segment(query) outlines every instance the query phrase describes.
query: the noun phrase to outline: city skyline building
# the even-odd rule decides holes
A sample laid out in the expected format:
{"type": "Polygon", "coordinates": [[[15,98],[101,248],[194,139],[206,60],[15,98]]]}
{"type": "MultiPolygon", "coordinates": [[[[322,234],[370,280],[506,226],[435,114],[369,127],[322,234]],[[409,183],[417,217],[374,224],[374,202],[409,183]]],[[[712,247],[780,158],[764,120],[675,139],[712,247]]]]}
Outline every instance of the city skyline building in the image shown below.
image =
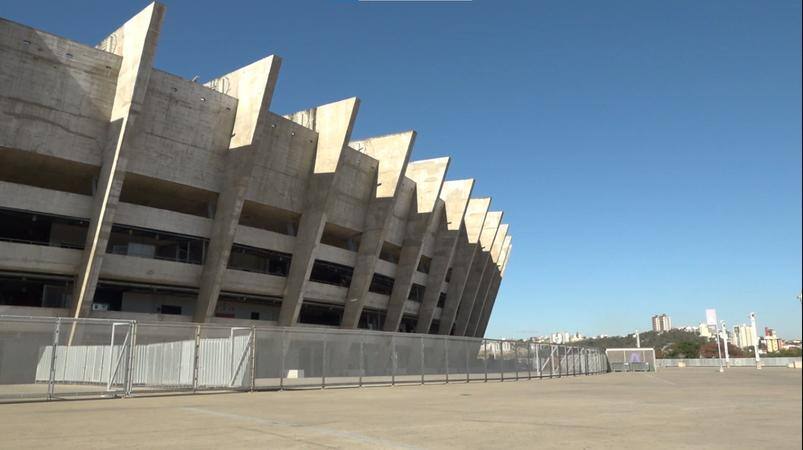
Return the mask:
{"type": "Polygon", "coordinates": [[[754,334],[754,330],[752,326],[744,324],[733,326],[733,340],[734,345],[743,349],[753,347],[754,343],[755,343],[753,338],[754,334]]]}
{"type": "Polygon", "coordinates": [[[662,314],[660,315],[655,315],[651,317],[652,325],[652,330],[658,332],[662,332],[672,330],[671,319],[667,314],[662,314]]]}

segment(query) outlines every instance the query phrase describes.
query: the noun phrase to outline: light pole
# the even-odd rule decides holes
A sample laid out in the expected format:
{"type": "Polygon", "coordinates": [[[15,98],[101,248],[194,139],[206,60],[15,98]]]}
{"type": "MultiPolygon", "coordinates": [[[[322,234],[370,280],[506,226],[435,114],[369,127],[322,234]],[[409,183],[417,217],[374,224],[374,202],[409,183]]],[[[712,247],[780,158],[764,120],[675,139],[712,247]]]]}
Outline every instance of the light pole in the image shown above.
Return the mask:
{"type": "Polygon", "coordinates": [[[730,367],[730,363],[728,345],[728,337],[726,324],[724,320],[722,322],[721,320],[721,325],[723,337],[723,344],[725,356],[725,361],[726,367],[730,367]]]}
{"type": "Polygon", "coordinates": [[[636,343],[636,347],[639,348],[640,348],[640,337],[639,332],[637,329],[635,332],[636,343]]]}
{"type": "Polygon", "coordinates": [[[761,368],[760,357],[758,347],[758,340],[756,320],[756,315],[753,311],[749,315],[750,322],[751,322],[754,353],[755,362],[756,364],[756,368],[760,370],[761,368]]]}
{"type": "Polygon", "coordinates": [[[720,346],[720,336],[719,325],[714,321],[715,332],[716,342],[718,352],[719,366],[719,372],[724,372],[724,369],[722,363],[722,354],[720,346]]]}

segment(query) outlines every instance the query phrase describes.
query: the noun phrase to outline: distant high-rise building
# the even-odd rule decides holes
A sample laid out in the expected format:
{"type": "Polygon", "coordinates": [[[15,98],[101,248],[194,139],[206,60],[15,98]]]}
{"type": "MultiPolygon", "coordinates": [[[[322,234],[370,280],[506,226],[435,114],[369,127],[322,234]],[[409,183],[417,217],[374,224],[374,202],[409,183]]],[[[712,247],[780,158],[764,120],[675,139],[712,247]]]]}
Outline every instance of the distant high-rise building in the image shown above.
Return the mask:
{"type": "Polygon", "coordinates": [[[709,338],[713,336],[711,332],[711,330],[708,325],[704,323],[700,323],[698,328],[699,328],[698,332],[701,337],[709,338]]]}
{"type": "Polygon", "coordinates": [[[754,344],[753,335],[754,337],[754,331],[752,326],[744,324],[733,326],[733,333],[734,345],[741,348],[745,348],[752,347],[754,344]]]}
{"type": "Polygon", "coordinates": [[[672,329],[671,320],[669,316],[665,314],[657,315],[652,316],[652,327],[653,331],[659,332],[668,331],[672,329]]]}
{"type": "Polygon", "coordinates": [[[766,347],[766,351],[770,353],[777,352],[781,349],[783,345],[783,341],[778,338],[774,329],[767,327],[764,328],[765,334],[763,338],[762,337],[765,349],[766,347]]]}

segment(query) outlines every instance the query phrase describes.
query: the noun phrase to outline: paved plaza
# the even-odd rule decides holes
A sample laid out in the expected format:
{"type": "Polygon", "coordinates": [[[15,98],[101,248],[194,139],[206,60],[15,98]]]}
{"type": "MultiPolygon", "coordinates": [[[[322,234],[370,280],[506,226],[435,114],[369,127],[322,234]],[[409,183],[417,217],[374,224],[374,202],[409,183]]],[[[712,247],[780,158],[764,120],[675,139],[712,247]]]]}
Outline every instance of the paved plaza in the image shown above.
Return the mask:
{"type": "Polygon", "coordinates": [[[160,396],[125,399],[0,404],[0,448],[101,448],[108,447],[263,448],[611,448],[623,449],[668,448],[776,448],[801,449],[801,371],[792,369],[732,369],[722,375],[714,369],[665,369],[651,374],[611,374],[547,380],[461,384],[442,384],[271,392],[160,396]]]}

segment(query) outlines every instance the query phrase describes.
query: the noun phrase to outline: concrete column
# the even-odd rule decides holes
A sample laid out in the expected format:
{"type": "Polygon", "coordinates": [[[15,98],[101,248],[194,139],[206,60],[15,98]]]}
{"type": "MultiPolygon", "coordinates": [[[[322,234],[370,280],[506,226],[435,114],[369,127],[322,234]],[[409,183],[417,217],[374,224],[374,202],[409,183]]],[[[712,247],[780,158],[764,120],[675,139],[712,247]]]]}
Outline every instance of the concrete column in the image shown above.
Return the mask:
{"type": "Polygon", "coordinates": [[[487,298],[486,299],[486,306],[484,309],[480,324],[475,335],[477,337],[484,337],[496,299],[504,274],[512,247],[511,242],[511,236],[508,235],[505,239],[504,249],[500,258],[501,263],[499,266],[500,270],[499,275],[495,280],[495,283],[490,290],[487,298]]]}
{"type": "Polygon", "coordinates": [[[503,212],[488,212],[485,219],[479,241],[480,249],[476,249],[480,252],[475,257],[475,261],[472,265],[460,303],[456,320],[455,331],[455,335],[460,336],[465,336],[473,310],[476,298],[482,286],[483,279],[486,275],[486,268],[491,259],[491,248],[499,226],[502,219],[503,212]]]}
{"type": "Polygon", "coordinates": [[[334,198],[335,186],[343,171],[338,170],[342,163],[341,156],[350,139],[359,106],[359,101],[356,97],[340,101],[290,115],[288,119],[317,131],[318,137],[313,174],[309,179],[305,195],[304,209],[299,224],[279,317],[279,326],[292,326],[297,322],[309,277],[315,260],[315,256],[327,219],[327,213],[334,198]]]}
{"type": "Polygon", "coordinates": [[[423,245],[427,238],[433,236],[445,206],[439,197],[449,163],[449,157],[418,161],[409,164],[405,175],[416,183],[415,209],[410,211],[405,232],[405,238],[402,246],[393,288],[388,305],[384,326],[384,331],[397,331],[403,314],[404,304],[409,295],[414,275],[418,266],[423,245]]]}
{"type": "Polygon", "coordinates": [[[475,299],[474,304],[466,332],[465,336],[474,336],[485,306],[485,301],[491,286],[495,278],[499,276],[499,269],[497,265],[503,247],[503,243],[509,227],[507,224],[501,224],[498,229],[492,245],[490,255],[491,259],[487,265],[475,299]]]}
{"type": "Polygon", "coordinates": [[[225,162],[224,182],[217,200],[206,258],[199,283],[199,297],[194,316],[194,322],[206,322],[213,317],[245,198],[254,167],[254,160],[257,153],[258,142],[264,139],[271,140],[271,134],[275,128],[270,128],[268,112],[282,60],[275,56],[269,56],[206,84],[210,88],[224,87],[228,89],[228,94],[238,99],[238,104],[229,147],[226,151],[225,162]]]}
{"type": "Polygon", "coordinates": [[[456,248],[452,263],[452,274],[447,293],[447,298],[441,316],[438,333],[442,335],[449,335],[455,323],[460,302],[472,267],[476,257],[479,253],[479,239],[488,209],[491,202],[491,198],[481,198],[479,199],[470,199],[467,206],[463,221],[464,225],[456,248]]]}
{"type": "Polygon", "coordinates": [[[445,204],[446,220],[445,227],[439,230],[435,243],[434,252],[428,276],[424,298],[418,316],[416,332],[428,334],[441,292],[441,287],[445,280],[448,270],[451,265],[460,236],[460,232],[463,227],[463,219],[475,180],[469,179],[468,180],[448,181],[444,182],[441,192],[440,197],[445,204]]]}
{"type": "Polygon", "coordinates": [[[93,207],[85,246],[75,284],[71,312],[72,317],[88,316],[111,230],[125,175],[128,152],[136,138],[137,117],[142,110],[146,94],[165,8],[162,4],[152,3],[105,39],[115,41],[114,53],[122,57],[105,145],[103,151],[102,163],[93,200],[93,207]]]}
{"type": "Polygon", "coordinates": [[[379,167],[375,194],[368,207],[351,283],[349,287],[341,328],[349,329],[357,328],[373,276],[376,263],[381,251],[392,214],[402,176],[406,170],[416,134],[412,131],[402,133],[372,138],[361,141],[352,142],[350,146],[378,160],[379,167]]]}

